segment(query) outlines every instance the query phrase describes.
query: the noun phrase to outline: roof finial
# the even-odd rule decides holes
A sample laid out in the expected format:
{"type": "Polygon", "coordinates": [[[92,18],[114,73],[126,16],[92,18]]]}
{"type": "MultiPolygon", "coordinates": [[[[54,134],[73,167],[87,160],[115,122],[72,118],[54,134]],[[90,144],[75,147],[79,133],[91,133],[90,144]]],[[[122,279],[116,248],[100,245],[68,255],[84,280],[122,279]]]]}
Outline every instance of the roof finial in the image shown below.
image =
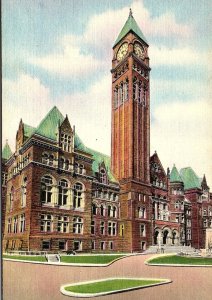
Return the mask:
{"type": "Polygon", "coordinates": [[[129,13],[129,17],[132,16],[130,17],[134,16],[132,14],[132,9],[130,7],[129,13]]]}
{"type": "Polygon", "coordinates": [[[8,139],[6,139],[6,144],[8,144],[8,139]]]}

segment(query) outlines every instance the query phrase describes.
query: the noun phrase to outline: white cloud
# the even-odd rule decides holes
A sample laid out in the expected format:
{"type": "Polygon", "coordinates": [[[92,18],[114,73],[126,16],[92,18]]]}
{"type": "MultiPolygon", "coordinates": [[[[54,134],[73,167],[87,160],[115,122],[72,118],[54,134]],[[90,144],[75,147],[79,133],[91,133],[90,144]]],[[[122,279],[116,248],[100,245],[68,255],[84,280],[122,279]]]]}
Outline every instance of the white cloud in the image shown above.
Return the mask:
{"type": "Polygon", "coordinates": [[[55,102],[59,103],[57,105],[61,112],[65,112],[68,114],[71,125],[76,125],[76,131],[80,137],[87,146],[100,151],[107,154],[110,154],[111,126],[110,122],[111,116],[111,80],[110,76],[106,76],[101,78],[98,82],[94,83],[87,91],[74,94],[67,95],[58,101],[55,102]]]}
{"type": "Polygon", "coordinates": [[[149,49],[149,55],[151,59],[151,66],[166,65],[176,66],[193,65],[208,65],[208,58],[209,54],[208,52],[206,53],[194,50],[194,49],[186,47],[182,48],[173,48],[161,47],[151,46],[149,49]]]}
{"type": "Polygon", "coordinates": [[[96,59],[92,54],[88,54],[82,53],[83,48],[78,44],[79,40],[77,36],[70,35],[68,36],[64,36],[59,42],[61,50],[60,53],[56,52],[50,54],[46,56],[40,57],[34,57],[29,59],[30,63],[38,66],[48,71],[48,72],[57,74],[64,77],[69,77],[73,74],[75,77],[82,76],[86,76],[99,69],[104,66],[104,61],[96,59]]]}
{"type": "Polygon", "coordinates": [[[3,109],[3,128],[2,132],[3,144],[5,139],[8,139],[11,146],[14,151],[15,145],[15,137],[18,127],[20,119],[22,118],[23,122],[29,125],[33,126],[37,126],[38,124],[48,111],[52,105],[50,98],[50,93],[49,89],[42,85],[38,78],[34,78],[30,76],[25,74],[21,74],[19,78],[15,81],[9,80],[3,80],[2,84],[3,94],[2,111],[3,109]]]}
{"type": "MultiPolygon", "coordinates": [[[[112,46],[127,19],[129,12],[129,7],[125,7],[118,10],[108,10],[100,14],[94,15],[90,18],[83,34],[79,36],[71,34],[64,37],[58,40],[60,52],[53,52],[46,56],[32,57],[29,60],[30,63],[38,66],[52,73],[67,77],[75,76],[76,77],[91,74],[103,68],[107,68],[111,62],[112,54],[112,46]],[[101,58],[98,59],[96,54],[101,58]]],[[[131,5],[133,12],[133,14],[144,35],[152,37],[173,37],[176,39],[183,39],[189,37],[192,33],[192,28],[187,25],[178,24],[173,13],[166,13],[158,17],[152,18],[148,9],[144,6],[143,1],[133,1],[131,5]]],[[[188,60],[178,58],[181,53],[181,49],[176,49],[175,52],[170,53],[168,49],[162,52],[155,48],[153,53],[155,55],[155,61],[158,62],[157,58],[159,57],[161,63],[177,64],[179,60],[182,64],[185,60],[188,64],[190,60],[190,55],[189,50],[185,49],[184,56],[187,54],[188,60]],[[165,58],[168,53],[167,62],[165,58]]]]}
{"type": "Polygon", "coordinates": [[[181,101],[185,100],[186,99],[190,99],[194,102],[194,98],[197,99],[202,99],[203,95],[208,98],[212,96],[212,92],[210,88],[210,83],[209,85],[207,81],[199,80],[199,76],[198,75],[196,79],[190,79],[185,80],[181,79],[152,79],[150,82],[151,90],[151,94],[153,97],[151,98],[151,102],[156,105],[157,105],[158,101],[162,102],[165,98],[165,102],[173,101],[181,99],[181,101]]]}
{"type": "Polygon", "coordinates": [[[172,167],[174,162],[178,168],[191,166],[201,178],[205,172],[209,184],[212,188],[212,166],[211,162],[212,144],[211,133],[212,121],[211,123],[212,106],[210,102],[202,99],[194,102],[181,103],[163,104],[157,107],[153,113],[154,119],[151,129],[151,151],[157,150],[158,153],[164,167],[172,167]]]}

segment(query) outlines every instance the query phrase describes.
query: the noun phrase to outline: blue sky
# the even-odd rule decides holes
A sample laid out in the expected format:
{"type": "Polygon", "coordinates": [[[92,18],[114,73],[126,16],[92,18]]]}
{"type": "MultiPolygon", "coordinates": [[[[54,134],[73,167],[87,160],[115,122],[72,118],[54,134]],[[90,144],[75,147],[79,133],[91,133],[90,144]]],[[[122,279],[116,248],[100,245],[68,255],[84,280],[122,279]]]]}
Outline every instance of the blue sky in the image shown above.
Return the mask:
{"type": "Polygon", "coordinates": [[[150,62],[151,66],[151,153],[156,149],[165,167],[172,166],[175,162],[178,168],[191,165],[201,177],[205,172],[208,179],[212,184],[212,176],[211,153],[212,149],[211,134],[209,128],[211,124],[211,96],[209,87],[211,83],[210,75],[211,69],[210,61],[212,32],[210,22],[212,7],[212,2],[208,0],[198,2],[194,0],[166,0],[162,1],[152,0],[135,1],[119,0],[113,1],[83,0],[2,0],[3,88],[3,139],[8,138],[13,150],[15,136],[20,118],[30,125],[37,126],[39,122],[53,105],[57,105],[63,114],[68,113],[71,124],[75,124],[78,133],[87,145],[103,152],[110,153],[110,122],[111,78],[110,74],[112,54],[112,46],[127,18],[131,6],[135,18],[149,43],[150,62]]]}

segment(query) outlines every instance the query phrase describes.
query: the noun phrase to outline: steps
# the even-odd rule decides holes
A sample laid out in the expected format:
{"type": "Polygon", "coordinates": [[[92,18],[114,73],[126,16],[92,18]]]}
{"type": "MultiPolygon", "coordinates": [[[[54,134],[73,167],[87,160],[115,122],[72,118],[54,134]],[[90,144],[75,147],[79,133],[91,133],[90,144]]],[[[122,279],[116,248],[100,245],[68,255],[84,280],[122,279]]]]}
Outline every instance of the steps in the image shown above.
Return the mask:
{"type": "Polygon", "coordinates": [[[155,246],[151,246],[143,253],[147,254],[164,253],[179,253],[192,254],[192,255],[195,254],[197,255],[199,253],[195,249],[190,246],[184,246],[178,245],[180,246],[172,245],[161,245],[161,249],[159,249],[158,245],[153,245],[155,246]]]}
{"type": "Polygon", "coordinates": [[[56,263],[60,262],[60,256],[57,254],[48,254],[47,256],[46,254],[47,261],[51,263],[56,263]]]}

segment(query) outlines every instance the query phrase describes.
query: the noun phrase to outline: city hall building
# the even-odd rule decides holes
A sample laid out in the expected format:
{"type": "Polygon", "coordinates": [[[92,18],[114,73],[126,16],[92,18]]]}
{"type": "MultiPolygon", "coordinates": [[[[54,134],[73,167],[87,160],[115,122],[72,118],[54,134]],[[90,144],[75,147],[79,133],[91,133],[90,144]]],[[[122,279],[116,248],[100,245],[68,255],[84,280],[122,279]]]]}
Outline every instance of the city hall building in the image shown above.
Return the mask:
{"type": "Polygon", "coordinates": [[[205,233],[207,228],[212,226],[212,198],[205,176],[200,179],[190,167],[178,170],[175,164],[171,170],[165,170],[156,152],[150,157],[150,70],[147,42],[131,12],[113,47],[112,70],[112,95],[111,108],[112,114],[111,157],[86,147],[69,121],[68,115],[64,116],[56,107],[52,108],[36,128],[32,127],[21,120],[17,131],[15,152],[13,154],[7,142],[2,152],[2,206],[3,250],[46,251],[55,252],[69,250],[93,252],[124,252],[143,251],[152,245],[190,245],[196,248],[205,247],[205,233]]]}

